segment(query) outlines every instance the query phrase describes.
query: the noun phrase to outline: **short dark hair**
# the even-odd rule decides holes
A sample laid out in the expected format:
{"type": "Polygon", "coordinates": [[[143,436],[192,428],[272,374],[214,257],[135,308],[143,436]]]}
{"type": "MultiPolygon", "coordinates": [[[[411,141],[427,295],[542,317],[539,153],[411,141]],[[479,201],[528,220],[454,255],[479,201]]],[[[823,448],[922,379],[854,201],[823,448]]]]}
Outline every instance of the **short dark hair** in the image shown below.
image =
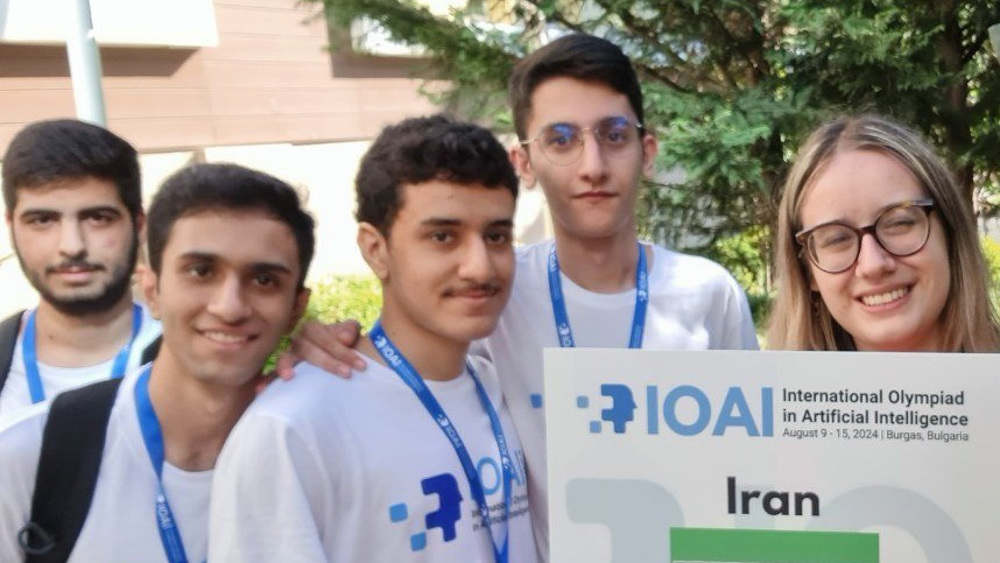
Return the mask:
{"type": "Polygon", "coordinates": [[[604,39],[586,34],[571,34],[560,38],[534,51],[516,64],[509,81],[509,102],[512,109],[516,133],[520,139],[527,140],[527,126],[532,110],[532,94],[540,84],[552,78],[567,77],[586,82],[600,83],[626,96],[640,124],[644,124],[643,98],[638,78],[630,60],[619,47],[604,39]]]}
{"type": "Polygon", "coordinates": [[[22,129],[11,142],[3,158],[3,193],[8,215],[16,207],[18,190],[36,188],[58,180],[91,177],[112,182],[116,187],[122,203],[128,210],[134,222],[142,211],[141,180],[137,152],[127,141],[102,127],[73,119],[59,119],[34,122],[22,129]]]}
{"type": "Polygon", "coordinates": [[[314,219],[302,206],[298,193],[288,183],[267,174],[234,164],[195,164],[180,170],[166,179],[150,205],[147,222],[147,234],[150,266],[158,275],[161,271],[163,254],[173,226],[181,218],[206,211],[259,211],[287,225],[292,231],[297,244],[299,263],[301,270],[298,285],[302,288],[315,248],[314,219]]]}
{"type": "Polygon", "coordinates": [[[384,128],[362,159],[355,181],[358,205],[356,217],[359,222],[370,223],[386,236],[402,204],[401,188],[407,184],[417,184],[436,179],[461,184],[478,184],[488,188],[508,189],[516,198],[518,191],[518,179],[505,149],[490,131],[475,124],[460,122],[442,113],[427,117],[410,118],[384,128]]]}

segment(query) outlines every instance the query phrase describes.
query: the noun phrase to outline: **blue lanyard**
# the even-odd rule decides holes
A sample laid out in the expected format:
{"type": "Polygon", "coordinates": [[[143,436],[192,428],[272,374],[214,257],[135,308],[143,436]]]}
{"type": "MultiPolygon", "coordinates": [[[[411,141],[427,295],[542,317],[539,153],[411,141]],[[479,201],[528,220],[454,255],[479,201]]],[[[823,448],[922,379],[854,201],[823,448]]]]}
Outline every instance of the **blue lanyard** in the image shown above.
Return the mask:
{"type": "Polygon", "coordinates": [[[170,563],[187,563],[187,559],[178,527],[169,504],[163,487],[162,472],[164,461],[164,445],[161,429],[149,396],[149,379],[151,367],[147,367],[138,378],[135,387],[135,401],[138,420],[144,443],[157,479],[157,493],[155,507],[155,516],[166,557],[170,563]]]}
{"type": "MultiPolygon", "coordinates": [[[[32,403],[38,403],[45,400],[45,394],[40,375],[37,358],[35,315],[36,310],[32,310],[28,315],[25,327],[22,350],[27,380],[32,403]]],[[[137,304],[133,304],[133,311],[132,332],[129,341],[118,353],[115,358],[110,376],[111,379],[124,377],[132,346],[135,341],[140,329],[142,318],[142,308],[137,304]]]]}
{"type": "Polygon", "coordinates": [[[504,516],[504,537],[502,545],[498,548],[492,528],[489,508],[478,472],[457,430],[424,381],[404,356],[395,347],[384,331],[379,320],[374,326],[369,336],[374,345],[386,362],[413,391],[450,442],[456,453],[469,483],[470,489],[486,528],[498,563],[506,563],[508,557],[509,537],[509,521],[511,506],[511,489],[513,477],[513,467],[498,413],[493,406],[482,384],[471,365],[467,363],[466,367],[475,383],[478,396],[489,418],[497,444],[502,465],[505,515],[504,516]]]}
{"type": "MultiPolygon", "coordinates": [[[[556,324],[557,336],[560,346],[564,348],[571,348],[576,346],[569,320],[561,284],[559,264],[554,243],[548,258],[548,279],[552,306],[556,324]]],[[[642,348],[644,327],[648,302],[648,275],[645,254],[641,244],[637,243],[638,249],[638,259],[636,269],[636,297],[631,331],[629,341],[629,348],[642,348]]]]}

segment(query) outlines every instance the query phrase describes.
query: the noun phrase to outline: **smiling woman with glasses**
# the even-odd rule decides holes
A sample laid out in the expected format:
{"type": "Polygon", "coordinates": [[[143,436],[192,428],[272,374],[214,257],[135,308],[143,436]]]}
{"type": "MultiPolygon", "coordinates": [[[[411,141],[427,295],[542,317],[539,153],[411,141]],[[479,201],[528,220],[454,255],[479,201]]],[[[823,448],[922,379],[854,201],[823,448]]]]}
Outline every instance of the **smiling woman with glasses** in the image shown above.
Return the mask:
{"type": "Polygon", "coordinates": [[[779,210],[775,265],[778,289],[768,332],[769,349],[1000,352],[1000,330],[988,294],[988,276],[970,203],[965,200],[941,159],[917,133],[884,117],[867,115],[841,118],[817,129],[806,141],[788,175],[779,210]]]}

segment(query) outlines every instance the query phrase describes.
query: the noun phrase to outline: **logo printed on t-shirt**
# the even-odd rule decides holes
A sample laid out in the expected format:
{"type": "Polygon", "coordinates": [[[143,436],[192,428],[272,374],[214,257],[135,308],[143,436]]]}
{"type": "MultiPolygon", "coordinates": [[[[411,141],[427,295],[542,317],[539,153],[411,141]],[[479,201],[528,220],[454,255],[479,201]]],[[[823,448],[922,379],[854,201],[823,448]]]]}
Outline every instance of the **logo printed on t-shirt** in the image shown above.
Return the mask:
{"type": "MultiPolygon", "coordinates": [[[[457,535],[456,524],[461,518],[461,502],[463,498],[459,489],[457,481],[453,475],[448,472],[421,479],[421,489],[425,496],[438,496],[438,509],[425,515],[424,520],[426,528],[410,536],[411,551],[421,551],[427,546],[427,532],[434,528],[441,528],[444,541],[448,542],[454,540],[457,535]]],[[[409,511],[406,503],[398,503],[389,507],[389,513],[390,521],[397,523],[406,521],[409,517],[409,511]]]]}
{"type": "MultiPolygon", "coordinates": [[[[430,476],[420,481],[421,491],[425,497],[436,497],[438,507],[423,515],[424,526],[409,536],[411,551],[417,552],[425,549],[428,545],[428,536],[433,529],[440,529],[444,542],[451,542],[458,536],[457,524],[462,520],[461,504],[464,498],[458,480],[454,474],[446,472],[430,476]]],[[[502,493],[503,482],[500,462],[491,457],[485,456],[475,465],[486,495],[502,493]]],[[[523,451],[518,449],[513,452],[514,469],[512,487],[524,487],[526,480],[523,451]]],[[[390,522],[403,523],[410,519],[410,509],[408,503],[400,502],[391,505],[388,510],[390,522]]],[[[508,511],[502,502],[491,507],[491,522],[508,518],[508,511]],[[498,514],[493,514],[495,508],[498,514]]],[[[525,513],[527,509],[523,499],[519,502],[525,505],[517,513],[525,513]]],[[[474,524],[472,529],[479,530],[480,524],[474,524]]],[[[514,501],[515,508],[520,504],[514,501]]]]}

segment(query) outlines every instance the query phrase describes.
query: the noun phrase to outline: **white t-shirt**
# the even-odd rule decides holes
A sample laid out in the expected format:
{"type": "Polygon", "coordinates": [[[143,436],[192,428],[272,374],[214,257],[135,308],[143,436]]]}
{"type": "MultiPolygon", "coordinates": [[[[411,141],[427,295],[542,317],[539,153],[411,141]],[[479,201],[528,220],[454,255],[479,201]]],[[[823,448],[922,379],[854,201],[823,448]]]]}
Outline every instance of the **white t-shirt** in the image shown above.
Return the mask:
{"type": "MultiPolygon", "coordinates": [[[[473,353],[491,356],[499,374],[504,396],[516,425],[527,460],[532,513],[538,546],[545,560],[548,554],[547,479],[543,386],[543,348],[559,348],[549,289],[547,263],[554,240],[518,248],[515,281],[510,300],[494,333],[474,345],[473,353]]],[[[647,349],[758,349],[752,317],[744,292],[725,269],[708,259],[678,253],[653,245],[653,258],[649,273],[649,298],[642,348],[647,349]]],[[[567,312],[577,347],[628,348],[635,302],[635,289],[615,294],[599,294],[584,289],[560,273],[567,312]]]]}
{"type": "MultiPolygon", "coordinates": [[[[348,379],[337,378],[309,364],[299,364],[294,380],[275,382],[253,402],[229,437],[218,462],[212,502],[210,558],[211,562],[368,563],[391,561],[454,563],[493,563],[494,553],[457,455],[448,440],[412,390],[392,371],[369,357],[367,370],[348,379]]],[[[480,473],[493,518],[504,514],[498,447],[471,376],[467,372],[452,381],[426,383],[460,435],[480,473]]],[[[499,414],[515,467],[509,523],[509,562],[535,563],[536,556],[527,497],[523,454],[490,365],[475,359],[474,367],[499,414]]]]}
{"type": "MultiPolygon", "coordinates": [[[[142,438],[135,407],[134,388],[139,371],[133,371],[123,380],[110,416],[102,461],[90,511],[69,559],[70,563],[104,563],[167,562],[156,522],[155,503],[157,480],[142,438]]],[[[24,556],[17,542],[17,531],[29,521],[38,462],[49,402],[24,409],[0,427],[0,507],[0,562],[24,561],[24,556]]],[[[164,489],[178,525],[188,559],[193,563],[204,561],[207,554],[208,507],[211,493],[212,471],[185,472],[165,462],[163,470],[164,489]]]]}
{"type": "MultiPolygon", "coordinates": [[[[39,372],[47,402],[63,391],[108,379],[112,371],[115,357],[98,364],[84,367],[71,368],[51,366],[38,362],[39,372]]],[[[7,380],[0,392],[0,423],[14,415],[21,409],[32,404],[26,374],[23,352],[23,328],[18,336],[7,380]]],[[[140,329],[130,351],[126,372],[132,371],[139,366],[143,352],[161,333],[161,326],[159,321],[151,316],[147,308],[139,303],[142,310],[142,319],[140,329]]]]}

